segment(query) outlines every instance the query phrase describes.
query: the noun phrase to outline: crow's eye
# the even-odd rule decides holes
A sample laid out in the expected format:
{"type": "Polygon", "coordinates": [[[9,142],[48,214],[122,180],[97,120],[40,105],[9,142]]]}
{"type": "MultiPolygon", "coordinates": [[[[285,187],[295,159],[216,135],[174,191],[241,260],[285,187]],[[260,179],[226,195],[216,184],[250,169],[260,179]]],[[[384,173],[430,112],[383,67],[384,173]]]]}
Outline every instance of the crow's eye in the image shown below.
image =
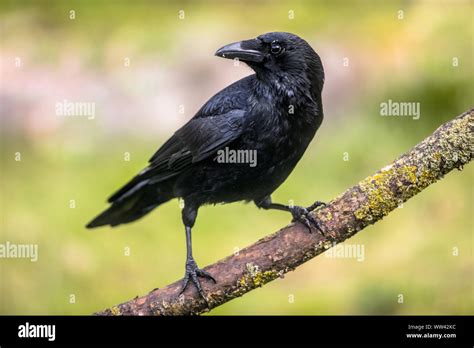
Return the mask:
{"type": "Polygon", "coordinates": [[[271,43],[270,50],[273,55],[277,55],[281,53],[283,49],[278,41],[274,41],[271,43]]]}

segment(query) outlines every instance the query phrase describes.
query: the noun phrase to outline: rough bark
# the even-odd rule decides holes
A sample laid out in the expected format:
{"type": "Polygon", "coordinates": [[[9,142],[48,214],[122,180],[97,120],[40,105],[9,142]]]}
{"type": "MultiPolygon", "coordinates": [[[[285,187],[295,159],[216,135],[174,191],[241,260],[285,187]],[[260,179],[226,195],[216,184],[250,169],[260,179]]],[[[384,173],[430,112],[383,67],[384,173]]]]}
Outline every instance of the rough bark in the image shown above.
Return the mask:
{"type": "Polygon", "coordinates": [[[381,219],[401,204],[441,178],[455,168],[460,169],[473,158],[473,132],[474,108],[439,127],[434,133],[393,162],[346,191],[327,205],[312,212],[326,232],[324,237],[316,232],[311,233],[299,223],[291,224],[233,255],[204,268],[217,279],[217,285],[202,279],[203,288],[207,296],[208,304],[201,298],[193,286],[189,286],[183,295],[179,296],[181,282],[178,281],[161,289],[152,290],[149,294],[118,305],[97,313],[97,315],[177,315],[200,314],[242,295],[279,277],[283,278],[284,274],[350,237],[369,225],[381,219]]]}

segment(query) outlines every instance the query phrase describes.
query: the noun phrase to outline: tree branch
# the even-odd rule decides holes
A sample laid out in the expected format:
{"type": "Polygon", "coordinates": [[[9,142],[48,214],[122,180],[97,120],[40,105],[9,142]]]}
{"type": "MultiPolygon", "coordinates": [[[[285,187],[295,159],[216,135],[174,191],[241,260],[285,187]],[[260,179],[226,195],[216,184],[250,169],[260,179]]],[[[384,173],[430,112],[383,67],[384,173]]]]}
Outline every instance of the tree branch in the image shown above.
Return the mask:
{"type": "Polygon", "coordinates": [[[179,296],[181,281],[176,282],[161,289],[156,289],[145,295],[97,313],[97,315],[175,315],[200,314],[242,295],[275,279],[294,269],[303,263],[322,253],[334,245],[347,239],[369,225],[381,219],[401,204],[441,178],[455,168],[460,169],[473,158],[473,134],[474,108],[441,126],[430,136],[393,162],[346,191],[327,205],[312,212],[326,232],[325,238],[317,232],[309,233],[301,224],[291,224],[251,245],[241,251],[205,268],[217,281],[217,285],[203,279],[202,283],[209,305],[201,298],[193,286],[189,286],[183,295],[179,296]]]}

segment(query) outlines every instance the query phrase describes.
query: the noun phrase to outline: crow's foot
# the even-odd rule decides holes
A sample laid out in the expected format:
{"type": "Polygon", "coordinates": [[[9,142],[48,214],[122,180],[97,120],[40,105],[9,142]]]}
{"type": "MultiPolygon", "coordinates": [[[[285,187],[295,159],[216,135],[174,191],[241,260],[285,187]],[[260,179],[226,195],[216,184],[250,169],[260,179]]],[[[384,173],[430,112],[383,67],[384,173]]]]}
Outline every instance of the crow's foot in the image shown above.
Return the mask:
{"type": "Polygon", "coordinates": [[[327,204],[325,202],[319,201],[315,201],[312,205],[306,208],[309,211],[311,211],[317,208],[322,206],[326,206],[327,204]]]}
{"type": "Polygon", "coordinates": [[[297,221],[301,223],[307,227],[310,233],[312,232],[312,227],[316,228],[324,237],[324,233],[319,225],[319,223],[313,216],[309,211],[312,210],[316,207],[325,204],[321,202],[317,202],[309,208],[305,208],[300,206],[296,206],[290,207],[290,211],[293,217],[293,221],[297,221]],[[317,203],[319,205],[314,205],[317,203]]]}
{"type": "Polygon", "coordinates": [[[199,269],[194,259],[192,257],[186,261],[185,274],[180,292],[180,296],[184,292],[190,280],[193,282],[202,298],[207,301],[198,277],[209,279],[215,283],[216,281],[209,273],[203,270],[199,269]]]}

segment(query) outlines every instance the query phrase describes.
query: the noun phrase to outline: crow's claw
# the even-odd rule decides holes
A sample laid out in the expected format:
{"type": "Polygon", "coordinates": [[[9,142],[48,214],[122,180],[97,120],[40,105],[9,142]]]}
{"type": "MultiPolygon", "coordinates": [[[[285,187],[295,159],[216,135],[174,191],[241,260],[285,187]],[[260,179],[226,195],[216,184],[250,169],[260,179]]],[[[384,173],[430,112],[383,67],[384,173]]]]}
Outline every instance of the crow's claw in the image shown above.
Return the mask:
{"type": "Polygon", "coordinates": [[[207,300],[198,277],[209,279],[216,283],[216,280],[207,272],[199,268],[193,258],[187,260],[185,270],[185,274],[180,292],[180,296],[184,292],[190,280],[194,283],[201,297],[207,302],[207,300]]]}
{"type": "Polygon", "coordinates": [[[312,227],[316,228],[324,237],[324,233],[319,225],[319,223],[313,216],[308,209],[300,206],[293,206],[291,209],[291,213],[293,217],[293,221],[297,221],[301,223],[307,227],[310,233],[312,232],[312,227]]]}
{"type": "Polygon", "coordinates": [[[315,201],[312,205],[305,209],[309,210],[307,211],[312,211],[321,206],[324,206],[328,205],[324,202],[320,201],[315,201]]]}

